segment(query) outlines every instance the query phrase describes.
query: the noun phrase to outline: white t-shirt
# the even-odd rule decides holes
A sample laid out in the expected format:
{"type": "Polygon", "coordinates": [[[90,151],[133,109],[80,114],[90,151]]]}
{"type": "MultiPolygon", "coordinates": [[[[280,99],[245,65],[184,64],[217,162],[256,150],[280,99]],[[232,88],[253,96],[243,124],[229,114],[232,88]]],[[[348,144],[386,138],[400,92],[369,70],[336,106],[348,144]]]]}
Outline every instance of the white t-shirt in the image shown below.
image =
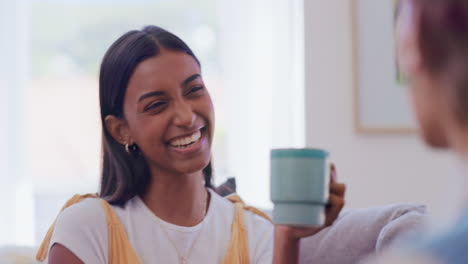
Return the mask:
{"type": "MultiPolygon", "coordinates": [[[[112,207],[125,229],[132,246],[142,263],[181,263],[181,258],[174,246],[167,238],[168,234],[180,253],[185,256],[194,244],[187,259],[187,264],[204,263],[221,263],[226,253],[231,236],[231,225],[234,219],[234,204],[210,190],[211,196],[210,205],[205,219],[199,224],[193,227],[177,226],[163,221],[150,211],[138,196],[128,201],[123,208],[116,206],[112,207]],[[165,228],[165,232],[160,228],[165,228]]],[[[108,264],[108,236],[106,218],[101,204],[97,198],[87,198],[77,204],[71,206],[63,211],[58,217],[50,245],[58,243],[66,247],[85,263],[96,264],[108,264]]],[[[273,225],[267,220],[248,211],[244,211],[244,223],[248,236],[248,245],[251,263],[266,264],[272,264],[273,244],[273,225]]]]}

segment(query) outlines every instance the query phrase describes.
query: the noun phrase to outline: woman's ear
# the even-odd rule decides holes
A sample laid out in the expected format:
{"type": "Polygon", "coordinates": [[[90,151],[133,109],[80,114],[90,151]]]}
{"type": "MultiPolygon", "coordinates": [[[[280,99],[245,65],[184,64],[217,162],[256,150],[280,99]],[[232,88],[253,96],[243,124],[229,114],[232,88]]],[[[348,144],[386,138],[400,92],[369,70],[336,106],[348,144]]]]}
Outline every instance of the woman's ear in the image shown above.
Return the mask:
{"type": "Polygon", "coordinates": [[[125,120],[117,117],[113,115],[109,115],[105,117],[105,124],[106,128],[113,138],[122,145],[129,144],[131,145],[133,143],[130,135],[128,126],[125,120]]]}

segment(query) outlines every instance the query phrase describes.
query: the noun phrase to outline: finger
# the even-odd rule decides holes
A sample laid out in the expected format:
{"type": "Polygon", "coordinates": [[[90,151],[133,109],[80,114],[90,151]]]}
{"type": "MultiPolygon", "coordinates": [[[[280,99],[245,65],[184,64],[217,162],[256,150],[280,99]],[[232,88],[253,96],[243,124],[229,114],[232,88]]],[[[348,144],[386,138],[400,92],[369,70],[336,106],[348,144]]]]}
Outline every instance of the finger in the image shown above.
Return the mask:
{"type": "Polygon", "coordinates": [[[337,181],[337,177],[336,168],[334,163],[331,163],[330,166],[330,183],[333,183],[337,181]]]}
{"type": "Polygon", "coordinates": [[[326,209],[326,219],[325,226],[330,226],[335,221],[345,204],[345,200],[341,197],[336,195],[331,194],[329,198],[329,201],[328,205],[326,209]]]}
{"type": "Polygon", "coordinates": [[[346,191],[346,185],[341,183],[331,183],[330,186],[330,193],[333,194],[343,197],[346,191]]]}

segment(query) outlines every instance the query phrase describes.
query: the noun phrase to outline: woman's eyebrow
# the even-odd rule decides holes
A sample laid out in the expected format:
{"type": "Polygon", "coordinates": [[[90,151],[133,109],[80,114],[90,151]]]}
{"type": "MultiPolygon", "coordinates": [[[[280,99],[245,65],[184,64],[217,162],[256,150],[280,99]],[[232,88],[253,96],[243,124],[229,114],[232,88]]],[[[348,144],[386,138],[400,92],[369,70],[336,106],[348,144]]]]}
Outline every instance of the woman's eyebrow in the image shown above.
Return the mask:
{"type": "Polygon", "coordinates": [[[193,74],[182,82],[181,85],[183,87],[187,86],[190,82],[198,78],[201,78],[201,75],[199,74],[193,74]]]}
{"type": "Polygon", "coordinates": [[[142,96],[139,97],[138,102],[140,102],[145,99],[149,97],[159,96],[163,96],[165,93],[161,91],[153,91],[142,95],[142,96]]]}

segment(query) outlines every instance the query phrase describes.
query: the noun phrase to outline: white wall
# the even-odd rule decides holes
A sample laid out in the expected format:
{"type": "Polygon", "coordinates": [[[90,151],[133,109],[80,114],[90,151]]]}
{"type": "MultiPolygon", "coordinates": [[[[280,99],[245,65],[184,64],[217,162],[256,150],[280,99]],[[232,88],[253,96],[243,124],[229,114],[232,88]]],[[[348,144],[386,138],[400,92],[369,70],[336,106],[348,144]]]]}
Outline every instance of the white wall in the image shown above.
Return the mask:
{"type": "Polygon", "coordinates": [[[331,152],[332,158],[337,164],[339,179],[348,185],[347,201],[348,208],[372,206],[393,203],[415,202],[426,204],[433,213],[441,217],[452,213],[452,201],[460,194],[454,186],[461,186],[456,178],[455,161],[446,153],[438,153],[427,149],[416,135],[359,135],[355,133],[353,119],[352,31],[351,8],[354,1],[338,0],[305,0],[306,80],[306,142],[308,147],[323,147],[331,152]]]}

